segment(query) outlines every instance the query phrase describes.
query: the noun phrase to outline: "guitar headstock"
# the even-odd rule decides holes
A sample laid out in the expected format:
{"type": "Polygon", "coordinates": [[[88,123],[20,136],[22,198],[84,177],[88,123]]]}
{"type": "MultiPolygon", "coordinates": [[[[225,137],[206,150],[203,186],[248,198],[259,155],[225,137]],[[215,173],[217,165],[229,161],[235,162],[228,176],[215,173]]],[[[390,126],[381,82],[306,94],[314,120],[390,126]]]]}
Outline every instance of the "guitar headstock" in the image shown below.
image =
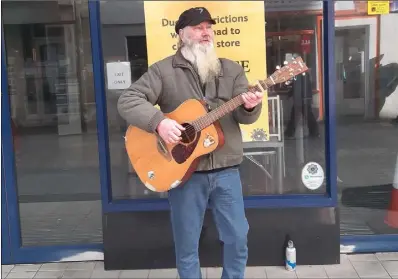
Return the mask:
{"type": "Polygon", "coordinates": [[[276,84],[286,82],[294,78],[298,75],[301,74],[305,75],[305,73],[308,69],[308,68],[304,62],[301,57],[296,57],[298,58],[293,59],[289,62],[285,61],[285,65],[281,68],[277,68],[277,71],[276,71],[271,75],[269,79],[271,79],[274,84],[276,84]]]}

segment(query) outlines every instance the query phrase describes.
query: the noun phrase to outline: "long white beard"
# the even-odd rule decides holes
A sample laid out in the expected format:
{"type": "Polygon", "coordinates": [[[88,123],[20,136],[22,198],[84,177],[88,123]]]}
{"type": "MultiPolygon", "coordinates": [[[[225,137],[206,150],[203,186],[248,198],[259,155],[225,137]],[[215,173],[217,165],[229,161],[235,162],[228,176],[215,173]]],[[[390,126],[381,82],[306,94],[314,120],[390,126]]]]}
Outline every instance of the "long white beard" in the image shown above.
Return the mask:
{"type": "Polygon", "coordinates": [[[220,62],[218,58],[213,44],[209,43],[205,45],[201,45],[200,43],[195,43],[187,39],[182,48],[181,47],[181,52],[183,56],[195,66],[199,76],[202,84],[204,84],[220,74],[221,67],[220,62]]]}

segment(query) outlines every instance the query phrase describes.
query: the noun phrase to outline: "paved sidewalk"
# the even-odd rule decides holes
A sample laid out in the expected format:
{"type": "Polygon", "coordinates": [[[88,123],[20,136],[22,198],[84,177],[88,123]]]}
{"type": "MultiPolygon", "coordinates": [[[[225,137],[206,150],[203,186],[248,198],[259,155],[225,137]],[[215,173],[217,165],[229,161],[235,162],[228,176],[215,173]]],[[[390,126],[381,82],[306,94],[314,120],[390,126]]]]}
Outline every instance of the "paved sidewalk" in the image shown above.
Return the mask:
{"type": "MultiPolygon", "coordinates": [[[[313,266],[298,266],[295,272],[286,271],[283,267],[248,267],[245,278],[273,278],[277,279],[292,278],[398,278],[398,252],[394,253],[381,253],[371,254],[341,255],[341,263],[337,265],[313,266]]],[[[2,278],[107,278],[178,278],[176,269],[142,270],[104,271],[102,261],[95,262],[80,262],[58,263],[52,263],[36,265],[2,265],[2,278]]],[[[221,272],[221,268],[202,268],[203,278],[220,278],[221,272]]]]}

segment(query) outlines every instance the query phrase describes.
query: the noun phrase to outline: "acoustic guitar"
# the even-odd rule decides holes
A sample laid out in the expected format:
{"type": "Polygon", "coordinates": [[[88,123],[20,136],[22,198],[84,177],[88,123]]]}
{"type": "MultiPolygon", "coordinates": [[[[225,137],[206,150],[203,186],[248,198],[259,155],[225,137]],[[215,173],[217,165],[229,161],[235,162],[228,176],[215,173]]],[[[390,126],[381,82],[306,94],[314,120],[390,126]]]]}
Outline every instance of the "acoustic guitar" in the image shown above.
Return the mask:
{"type": "MultiPolygon", "coordinates": [[[[125,146],[130,161],[141,182],[150,190],[156,192],[164,192],[181,185],[190,178],[191,174],[196,170],[200,157],[210,153],[223,146],[224,142],[223,132],[218,121],[220,118],[236,109],[244,103],[241,94],[237,96],[211,111],[208,111],[204,102],[196,99],[190,99],[184,102],[173,111],[164,115],[167,117],[176,121],[185,128],[181,136],[182,140],[178,143],[174,144],[168,144],[156,133],[150,133],[131,125],[127,129],[125,137],[125,146]]],[[[289,63],[285,62],[285,66],[281,67],[265,80],[256,81],[256,84],[249,87],[249,91],[253,92],[253,90],[263,92],[274,85],[292,80],[299,74],[304,74],[308,69],[302,59],[299,57],[294,59],[289,63]]]]}

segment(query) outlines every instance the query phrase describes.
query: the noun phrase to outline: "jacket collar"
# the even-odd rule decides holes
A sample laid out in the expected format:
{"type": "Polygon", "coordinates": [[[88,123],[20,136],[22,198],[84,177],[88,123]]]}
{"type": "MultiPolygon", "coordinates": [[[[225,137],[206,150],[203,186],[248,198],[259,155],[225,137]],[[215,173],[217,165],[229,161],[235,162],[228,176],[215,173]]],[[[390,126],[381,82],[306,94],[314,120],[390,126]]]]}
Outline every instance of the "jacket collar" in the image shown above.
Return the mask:
{"type": "MultiPolygon", "coordinates": [[[[173,58],[173,60],[172,64],[174,68],[179,67],[192,67],[191,63],[182,55],[181,50],[182,49],[178,49],[173,58]]],[[[223,76],[223,68],[222,66],[219,75],[219,76],[223,76]]]]}

